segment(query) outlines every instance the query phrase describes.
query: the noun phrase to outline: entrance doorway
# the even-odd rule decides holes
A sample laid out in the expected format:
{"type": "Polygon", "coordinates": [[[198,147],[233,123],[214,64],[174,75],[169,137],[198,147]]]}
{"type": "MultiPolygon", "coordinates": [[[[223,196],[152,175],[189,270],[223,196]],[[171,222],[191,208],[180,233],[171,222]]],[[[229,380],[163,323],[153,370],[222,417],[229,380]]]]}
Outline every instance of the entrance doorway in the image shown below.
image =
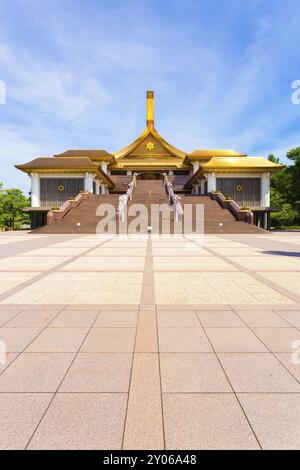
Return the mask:
{"type": "Polygon", "coordinates": [[[139,180],[163,180],[163,173],[157,172],[145,172],[137,174],[137,178],[139,180]]]}

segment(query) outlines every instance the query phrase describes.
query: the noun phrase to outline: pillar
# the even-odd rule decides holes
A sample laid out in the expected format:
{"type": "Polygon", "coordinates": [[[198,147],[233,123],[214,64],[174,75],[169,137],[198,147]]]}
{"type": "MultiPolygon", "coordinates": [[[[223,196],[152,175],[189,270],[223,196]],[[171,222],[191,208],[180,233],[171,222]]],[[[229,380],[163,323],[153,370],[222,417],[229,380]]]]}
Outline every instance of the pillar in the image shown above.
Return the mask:
{"type": "Polygon", "coordinates": [[[200,187],[199,183],[196,183],[195,186],[195,194],[199,194],[199,185],[200,187]]]}
{"type": "Polygon", "coordinates": [[[169,176],[173,176],[174,175],[174,171],[172,170],[171,170],[168,172],[169,176]]]}
{"type": "Polygon", "coordinates": [[[266,207],[270,207],[270,173],[268,172],[264,173],[263,172],[261,179],[261,206],[266,207]]]}
{"type": "Polygon", "coordinates": [[[193,174],[195,174],[199,169],[199,161],[194,161],[193,163],[192,161],[193,169],[193,174]]]}
{"type": "Polygon", "coordinates": [[[131,176],[132,175],[132,171],[131,170],[127,170],[127,173],[126,171],[127,176],[131,176]]]}
{"type": "Polygon", "coordinates": [[[100,193],[100,184],[99,180],[96,179],[95,182],[95,191],[96,195],[99,195],[100,193]]]}
{"type": "Polygon", "coordinates": [[[35,173],[31,173],[31,207],[40,207],[40,178],[39,174],[35,173]]]}
{"type": "Polygon", "coordinates": [[[212,192],[216,190],[216,177],[214,172],[207,174],[207,179],[208,185],[207,189],[208,193],[212,192]]]}
{"type": "Polygon", "coordinates": [[[86,192],[93,193],[93,176],[92,174],[87,172],[85,175],[84,180],[84,188],[86,192]]]}
{"type": "MultiPolygon", "coordinates": [[[[261,206],[266,207],[270,207],[270,172],[266,172],[262,174],[261,181],[261,206]]],[[[268,227],[268,215],[266,212],[264,215],[264,228],[267,229],[268,227]]]]}
{"type": "Polygon", "coordinates": [[[104,161],[102,161],[101,164],[101,168],[103,172],[107,174],[107,171],[108,163],[104,161]]]}
{"type": "Polygon", "coordinates": [[[205,179],[202,179],[200,185],[200,191],[201,195],[204,195],[205,193],[205,179]]]}
{"type": "Polygon", "coordinates": [[[105,195],[106,193],[106,184],[101,184],[101,195],[105,195]]]}

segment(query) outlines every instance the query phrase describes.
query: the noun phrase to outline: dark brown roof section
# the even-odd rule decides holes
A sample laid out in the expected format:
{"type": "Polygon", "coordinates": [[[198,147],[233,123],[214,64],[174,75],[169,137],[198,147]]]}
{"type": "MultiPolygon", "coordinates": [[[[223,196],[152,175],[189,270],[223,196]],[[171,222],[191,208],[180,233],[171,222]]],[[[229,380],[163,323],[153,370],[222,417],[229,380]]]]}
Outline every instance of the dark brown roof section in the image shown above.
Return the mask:
{"type": "Polygon", "coordinates": [[[73,158],[68,157],[64,158],[59,157],[55,158],[51,157],[39,157],[27,163],[19,165],[15,165],[16,168],[27,173],[38,171],[42,173],[50,173],[54,172],[63,173],[72,173],[72,171],[87,172],[93,172],[97,174],[99,178],[103,180],[107,184],[110,189],[114,187],[114,184],[107,174],[102,171],[99,163],[96,163],[85,157],[73,158]]]}
{"type": "Polygon", "coordinates": [[[184,189],[191,189],[192,187],[197,181],[201,176],[203,172],[203,169],[200,165],[200,167],[188,180],[185,184],[183,188],[184,189]]]}
{"type": "Polygon", "coordinates": [[[105,150],[100,149],[82,150],[71,149],[64,152],[60,154],[55,154],[54,157],[73,157],[75,158],[86,157],[103,161],[110,161],[114,160],[114,155],[110,154],[105,150]]]}
{"type": "Polygon", "coordinates": [[[23,169],[60,169],[90,168],[95,170],[100,166],[93,162],[88,158],[63,158],[43,157],[39,157],[29,162],[21,165],[16,165],[17,168],[22,170],[23,169]]]}

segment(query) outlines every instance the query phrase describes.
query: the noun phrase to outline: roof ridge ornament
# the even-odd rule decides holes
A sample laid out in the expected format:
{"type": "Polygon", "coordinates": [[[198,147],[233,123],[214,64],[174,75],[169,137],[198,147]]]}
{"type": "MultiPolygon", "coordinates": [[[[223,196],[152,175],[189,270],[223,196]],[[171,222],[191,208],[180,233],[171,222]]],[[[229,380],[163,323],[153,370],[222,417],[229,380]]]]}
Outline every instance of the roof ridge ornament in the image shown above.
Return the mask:
{"type": "Polygon", "coordinates": [[[146,98],[146,123],[148,128],[153,128],[154,126],[154,91],[147,91],[146,98]]]}

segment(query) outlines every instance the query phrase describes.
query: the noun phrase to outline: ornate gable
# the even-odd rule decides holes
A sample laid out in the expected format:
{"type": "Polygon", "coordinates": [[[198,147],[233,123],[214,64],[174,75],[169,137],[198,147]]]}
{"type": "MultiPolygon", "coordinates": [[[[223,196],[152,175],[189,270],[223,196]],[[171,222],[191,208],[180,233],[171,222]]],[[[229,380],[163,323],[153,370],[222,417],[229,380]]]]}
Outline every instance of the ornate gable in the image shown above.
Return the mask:
{"type": "Polygon", "coordinates": [[[143,166],[163,166],[167,167],[171,165],[178,167],[182,166],[186,153],[174,147],[162,138],[162,137],[156,130],[154,126],[154,91],[149,92],[148,90],[147,95],[146,106],[147,126],[140,136],[132,143],[120,151],[115,154],[116,161],[119,168],[127,167],[128,165],[140,167],[143,166]]]}

